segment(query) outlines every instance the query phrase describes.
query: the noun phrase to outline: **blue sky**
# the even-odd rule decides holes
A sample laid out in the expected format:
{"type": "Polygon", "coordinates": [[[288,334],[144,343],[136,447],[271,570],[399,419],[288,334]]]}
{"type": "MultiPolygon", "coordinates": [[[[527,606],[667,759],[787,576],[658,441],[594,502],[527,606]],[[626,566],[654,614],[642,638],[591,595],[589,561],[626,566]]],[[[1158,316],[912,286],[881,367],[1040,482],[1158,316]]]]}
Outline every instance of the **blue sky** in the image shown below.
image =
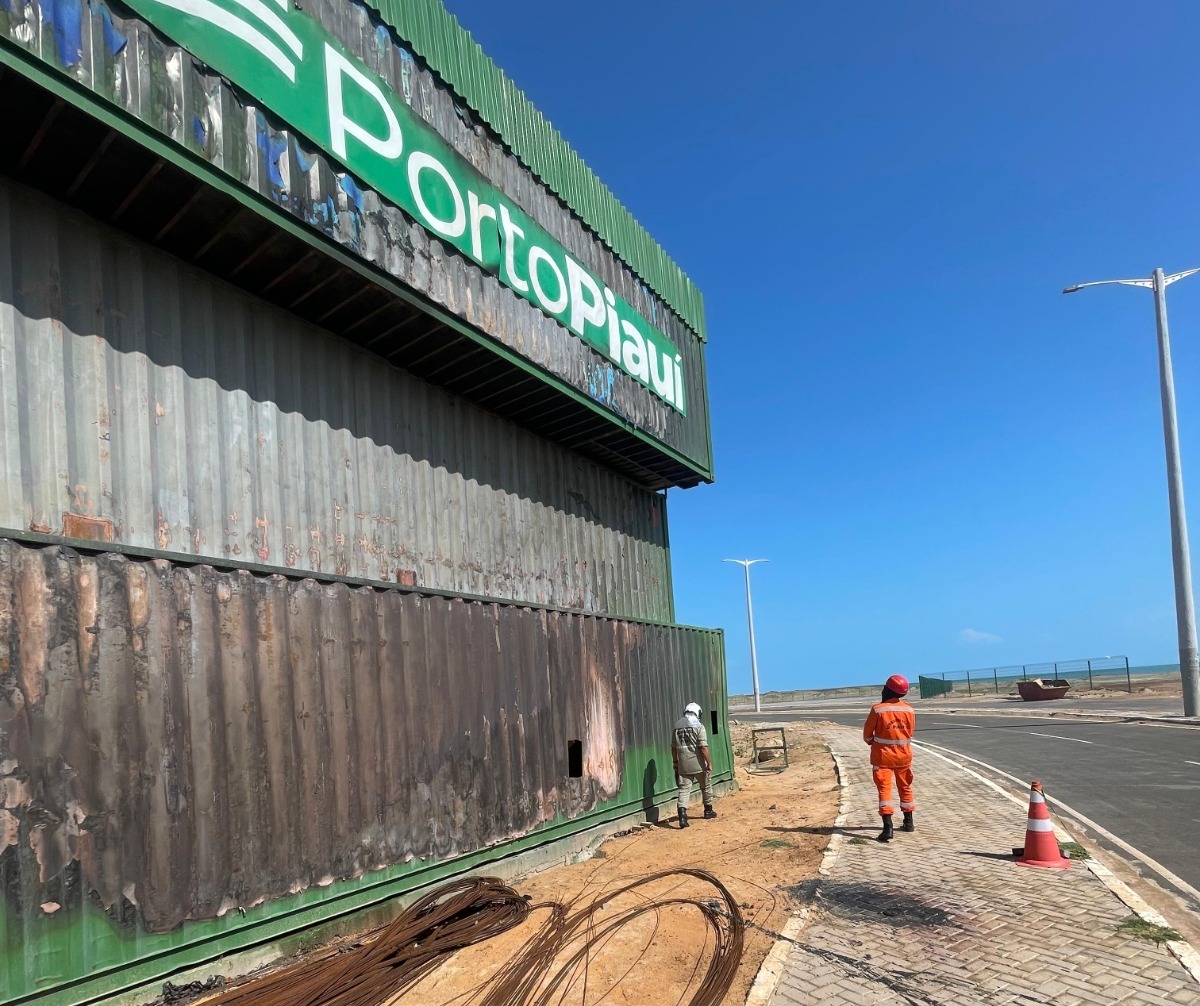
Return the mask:
{"type": "MultiPolygon", "coordinates": [[[[542,0],[505,4],[449,0],[449,7],[702,289],[706,296],[717,484],[669,495],[679,621],[726,627],[731,691],[749,689],[742,576],[724,557],[769,557],[753,574],[763,689],[878,680],[885,676],[1118,653],[1144,664],[1177,659],[1169,534],[1151,293],[1122,287],[1061,296],[1065,284],[1200,266],[1199,4],[919,2],[716,4],[618,0],[583,8],[542,0]]],[[[1171,287],[1170,304],[1185,483],[1192,492],[1193,542],[1200,508],[1200,276],[1171,287]]]]}

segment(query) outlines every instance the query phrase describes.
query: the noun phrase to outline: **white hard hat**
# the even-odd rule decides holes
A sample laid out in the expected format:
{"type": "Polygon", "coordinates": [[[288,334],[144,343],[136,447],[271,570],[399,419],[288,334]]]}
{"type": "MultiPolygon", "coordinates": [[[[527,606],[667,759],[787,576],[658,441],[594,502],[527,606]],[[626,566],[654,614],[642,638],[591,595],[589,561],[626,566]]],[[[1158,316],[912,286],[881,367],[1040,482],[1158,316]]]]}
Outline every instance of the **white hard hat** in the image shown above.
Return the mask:
{"type": "Polygon", "coordinates": [[[700,715],[702,710],[700,705],[695,702],[690,702],[685,708],[685,713],[691,714],[697,717],[700,715]]]}

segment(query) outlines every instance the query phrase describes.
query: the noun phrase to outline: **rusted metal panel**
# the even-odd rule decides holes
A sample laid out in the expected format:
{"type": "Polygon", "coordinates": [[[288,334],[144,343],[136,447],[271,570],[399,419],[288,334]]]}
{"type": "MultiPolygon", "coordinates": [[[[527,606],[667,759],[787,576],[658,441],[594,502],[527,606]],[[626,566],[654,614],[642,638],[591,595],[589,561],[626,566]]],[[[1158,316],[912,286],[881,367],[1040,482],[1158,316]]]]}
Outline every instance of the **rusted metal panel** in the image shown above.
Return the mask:
{"type": "Polygon", "coordinates": [[[259,563],[297,572],[334,574],[640,618],[671,620],[671,606],[663,496],[636,487],[604,468],[466,404],[317,329],[10,183],[0,182],[0,528],[40,530],[180,554],[259,563]]]}
{"type": "MultiPolygon", "coordinates": [[[[243,925],[238,912],[305,894],[310,903],[332,884],[418,858],[445,860],[608,807],[638,807],[670,791],[669,729],[686,700],[723,712],[724,684],[719,633],[306,580],[73,551],[0,539],[0,906],[12,996],[76,980],[90,972],[188,945],[210,933],[202,924],[223,917],[227,931],[243,925]],[[583,741],[583,775],[570,777],[567,749],[572,740],[583,741]],[[40,922],[50,917],[57,926],[52,940],[40,922]]],[[[718,771],[729,771],[728,746],[713,738],[718,771]]]]}
{"type": "MultiPolygon", "coordinates": [[[[66,0],[54,3],[54,18],[40,16],[42,8],[28,0],[13,0],[12,13],[0,18],[0,34],[169,137],[176,143],[365,260],[382,269],[464,321],[599,402],[614,415],[694,461],[703,474],[712,470],[703,341],[481,123],[476,122],[450,89],[400,45],[378,18],[363,6],[326,0],[310,0],[305,6],[358,55],[367,60],[408,103],[486,176],[678,346],[687,380],[687,415],[683,416],[561,326],[451,250],[400,211],[344,173],[304,140],[146,25],[100,3],[66,0]],[[59,23],[70,23],[70,32],[54,31],[59,23]]],[[[127,207],[117,206],[117,222],[127,207]]]]}
{"type": "Polygon", "coordinates": [[[439,0],[377,0],[370,5],[453,87],[517,154],[596,231],[607,236],[612,245],[689,318],[695,328],[703,334],[703,305],[698,291],[585,164],[553,126],[541,116],[521,90],[492,62],[439,0]]]}

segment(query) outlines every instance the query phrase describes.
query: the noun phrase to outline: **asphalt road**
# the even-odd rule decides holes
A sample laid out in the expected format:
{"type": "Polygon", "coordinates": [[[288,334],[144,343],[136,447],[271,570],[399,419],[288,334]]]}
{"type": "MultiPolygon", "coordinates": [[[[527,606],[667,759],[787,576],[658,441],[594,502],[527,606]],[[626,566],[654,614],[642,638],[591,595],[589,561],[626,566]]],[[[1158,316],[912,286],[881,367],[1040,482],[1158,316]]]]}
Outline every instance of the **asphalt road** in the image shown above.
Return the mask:
{"type": "MultiPolygon", "coordinates": [[[[1162,865],[1197,890],[1200,886],[1200,729],[1133,723],[1096,722],[1003,715],[942,714],[918,710],[916,739],[975,758],[1023,780],[1041,779],[1047,792],[1162,865]]],[[[839,710],[790,711],[762,715],[763,722],[818,718],[860,728],[869,707],[866,703],[860,711],[850,713],[839,710]]],[[[1015,811],[1014,845],[1021,844],[1023,818],[1015,811]]],[[[917,801],[936,799],[936,794],[921,792],[918,779],[917,801]]],[[[759,718],[742,713],[738,718],[748,722],[759,718]]],[[[1114,848],[1100,836],[1092,835],[1100,844],[1114,848]]]]}
{"type": "MultiPolygon", "coordinates": [[[[1182,717],[1182,697],[1143,696],[1136,694],[1129,696],[1118,694],[1102,698],[1079,699],[1072,697],[1039,706],[1046,715],[1066,713],[1115,715],[1182,717]]],[[[927,700],[911,700],[919,715],[952,709],[960,713],[979,711],[993,711],[1009,713],[1032,707],[1015,696],[977,697],[954,696],[927,700]]],[[[769,704],[762,715],[779,711],[805,713],[818,709],[865,710],[871,701],[870,697],[853,699],[847,698],[815,700],[791,704],[769,704]]],[[[731,717],[743,719],[753,715],[752,706],[734,706],[730,708],[731,717]]]]}

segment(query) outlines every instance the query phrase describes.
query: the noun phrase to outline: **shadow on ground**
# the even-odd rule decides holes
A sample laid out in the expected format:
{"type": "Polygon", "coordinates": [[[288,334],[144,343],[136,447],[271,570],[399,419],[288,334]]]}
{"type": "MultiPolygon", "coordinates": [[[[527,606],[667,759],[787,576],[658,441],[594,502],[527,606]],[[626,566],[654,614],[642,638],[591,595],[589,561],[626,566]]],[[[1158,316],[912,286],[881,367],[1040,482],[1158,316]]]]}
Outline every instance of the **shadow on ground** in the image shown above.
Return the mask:
{"type": "Polygon", "coordinates": [[[898,888],[855,881],[818,878],[783,890],[800,903],[820,905],[832,916],[855,922],[873,922],[896,927],[915,926],[961,928],[946,908],[912,892],[898,888]]]}
{"type": "Polygon", "coordinates": [[[790,827],[768,826],[763,830],[784,833],[800,833],[831,836],[837,834],[843,835],[847,837],[860,837],[859,833],[876,833],[881,827],[877,824],[868,826],[804,826],[790,827]]]}

